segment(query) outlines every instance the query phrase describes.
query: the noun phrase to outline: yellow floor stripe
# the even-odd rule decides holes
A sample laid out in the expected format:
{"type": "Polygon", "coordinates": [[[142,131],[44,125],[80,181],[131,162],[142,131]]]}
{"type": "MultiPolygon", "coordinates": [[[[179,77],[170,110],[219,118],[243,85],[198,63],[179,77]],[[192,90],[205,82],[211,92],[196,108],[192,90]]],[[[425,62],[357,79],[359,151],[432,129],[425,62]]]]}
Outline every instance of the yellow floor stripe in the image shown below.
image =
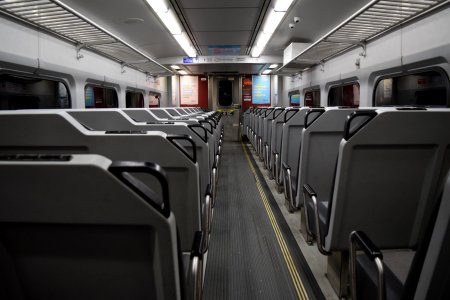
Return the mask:
{"type": "Polygon", "coordinates": [[[256,171],[252,164],[248,153],[247,148],[243,143],[241,143],[250,169],[253,174],[255,178],[257,187],[261,197],[262,202],[265,208],[274,231],[285,261],[296,291],[298,299],[307,300],[309,299],[296,267],[293,261],[291,254],[279,227],[275,217],[271,208],[266,194],[257,175],[256,171]]]}

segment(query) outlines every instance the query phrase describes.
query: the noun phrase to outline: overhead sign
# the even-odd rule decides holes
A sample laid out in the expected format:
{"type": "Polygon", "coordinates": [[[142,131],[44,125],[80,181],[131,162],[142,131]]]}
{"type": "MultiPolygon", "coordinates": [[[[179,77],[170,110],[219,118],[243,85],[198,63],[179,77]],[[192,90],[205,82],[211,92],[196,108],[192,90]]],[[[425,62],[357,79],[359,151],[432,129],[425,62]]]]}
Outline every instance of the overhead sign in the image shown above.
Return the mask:
{"type": "Polygon", "coordinates": [[[183,105],[197,105],[198,103],[198,88],[199,90],[198,81],[198,76],[180,76],[180,104],[183,105]]]}
{"type": "Polygon", "coordinates": [[[241,46],[239,45],[209,45],[208,48],[208,54],[211,55],[239,55],[241,50],[241,46]]]}
{"type": "Polygon", "coordinates": [[[252,78],[252,103],[255,104],[270,104],[270,75],[253,75],[252,78]]]}
{"type": "Polygon", "coordinates": [[[194,63],[194,58],[190,57],[183,57],[183,63],[186,64],[190,64],[194,63]]]}

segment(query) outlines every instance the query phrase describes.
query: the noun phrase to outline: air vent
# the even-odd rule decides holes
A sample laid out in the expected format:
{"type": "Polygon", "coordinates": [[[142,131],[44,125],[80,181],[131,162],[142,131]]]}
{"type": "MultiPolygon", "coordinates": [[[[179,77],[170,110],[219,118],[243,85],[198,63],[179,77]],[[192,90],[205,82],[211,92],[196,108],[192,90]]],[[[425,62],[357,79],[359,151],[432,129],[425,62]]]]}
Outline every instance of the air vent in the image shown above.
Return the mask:
{"type": "Polygon", "coordinates": [[[323,37],[301,52],[294,58],[277,70],[277,74],[291,75],[299,71],[303,71],[338,55],[349,49],[360,46],[364,48],[366,43],[372,39],[394,28],[401,24],[411,20],[438,7],[448,4],[449,0],[378,0],[372,1],[354,14],[323,37]],[[293,68],[297,71],[292,72],[293,68]]]}
{"type": "Polygon", "coordinates": [[[171,75],[172,71],[160,64],[150,57],[106,30],[68,6],[57,0],[9,0],[7,1],[0,1],[0,12],[14,17],[32,25],[56,35],[76,44],[78,49],[85,48],[117,61],[122,64],[133,68],[145,73],[153,75],[171,75]]]}

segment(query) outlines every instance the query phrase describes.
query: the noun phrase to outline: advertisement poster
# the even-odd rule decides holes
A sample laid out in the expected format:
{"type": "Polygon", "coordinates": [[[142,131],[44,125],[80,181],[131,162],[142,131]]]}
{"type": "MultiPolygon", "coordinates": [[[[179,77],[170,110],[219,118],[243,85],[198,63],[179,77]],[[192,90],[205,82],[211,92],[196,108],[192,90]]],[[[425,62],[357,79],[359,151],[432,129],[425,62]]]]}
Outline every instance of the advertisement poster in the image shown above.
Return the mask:
{"type": "Polygon", "coordinates": [[[243,101],[246,101],[251,102],[252,100],[252,77],[248,75],[245,75],[243,79],[243,84],[242,91],[243,101]]]}
{"type": "Polygon", "coordinates": [[[198,103],[198,76],[180,76],[180,104],[183,105],[197,105],[198,103]]]}
{"type": "Polygon", "coordinates": [[[252,78],[252,103],[255,104],[270,104],[270,75],[253,75],[252,78]]]}

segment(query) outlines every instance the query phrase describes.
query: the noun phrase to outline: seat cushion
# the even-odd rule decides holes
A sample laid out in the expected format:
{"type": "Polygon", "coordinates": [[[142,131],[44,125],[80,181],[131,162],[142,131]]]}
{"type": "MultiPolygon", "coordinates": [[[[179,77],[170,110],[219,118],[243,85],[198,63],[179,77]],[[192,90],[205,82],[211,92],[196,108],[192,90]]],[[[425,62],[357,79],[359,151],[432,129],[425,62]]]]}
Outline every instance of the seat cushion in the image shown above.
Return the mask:
{"type": "MultiPolygon", "coordinates": [[[[402,294],[403,289],[415,252],[410,250],[392,250],[390,251],[383,251],[383,263],[385,275],[386,295],[386,300],[400,299],[402,294]]],[[[357,270],[357,295],[359,299],[369,299],[367,300],[377,299],[378,273],[375,262],[369,260],[366,255],[362,254],[357,256],[356,272],[357,270]]]]}

